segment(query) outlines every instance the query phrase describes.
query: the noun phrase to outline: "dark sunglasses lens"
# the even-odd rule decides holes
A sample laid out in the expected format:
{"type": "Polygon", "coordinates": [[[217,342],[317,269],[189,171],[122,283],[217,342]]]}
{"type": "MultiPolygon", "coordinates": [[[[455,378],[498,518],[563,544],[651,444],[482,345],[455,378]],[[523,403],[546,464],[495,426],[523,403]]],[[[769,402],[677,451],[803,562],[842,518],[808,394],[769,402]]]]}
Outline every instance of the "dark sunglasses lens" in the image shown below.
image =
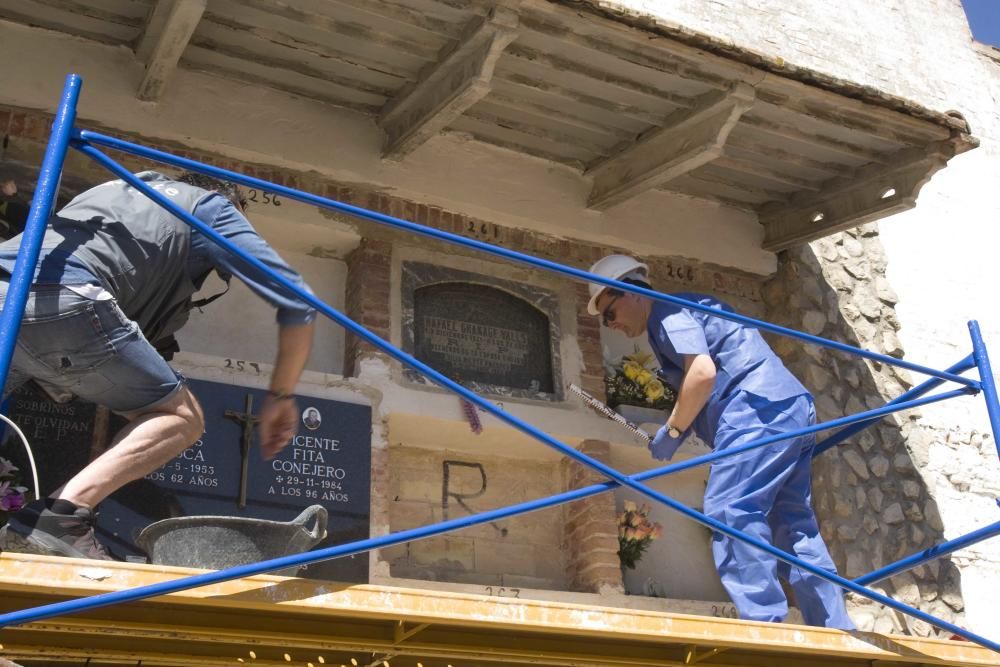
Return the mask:
{"type": "Polygon", "coordinates": [[[611,304],[606,308],[602,315],[602,322],[605,327],[609,326],[611,322],[615,322],[614,299],[611,304]]]}

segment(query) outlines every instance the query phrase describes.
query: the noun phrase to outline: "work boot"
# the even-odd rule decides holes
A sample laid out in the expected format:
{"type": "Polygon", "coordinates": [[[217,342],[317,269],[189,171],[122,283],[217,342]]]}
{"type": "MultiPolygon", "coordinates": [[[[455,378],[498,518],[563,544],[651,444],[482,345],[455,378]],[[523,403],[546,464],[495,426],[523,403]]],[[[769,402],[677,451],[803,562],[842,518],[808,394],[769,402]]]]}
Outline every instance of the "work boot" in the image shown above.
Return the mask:
{"type": "Polygon", "coordinates": [[[31,502],[10,517],[6,526],[0,529],[0,551],[49,555],[97,560],[113,560],[105,549],[97,540],[94,533],[95,516],[91,510],[60,499],[44,499],[31,502]]]}

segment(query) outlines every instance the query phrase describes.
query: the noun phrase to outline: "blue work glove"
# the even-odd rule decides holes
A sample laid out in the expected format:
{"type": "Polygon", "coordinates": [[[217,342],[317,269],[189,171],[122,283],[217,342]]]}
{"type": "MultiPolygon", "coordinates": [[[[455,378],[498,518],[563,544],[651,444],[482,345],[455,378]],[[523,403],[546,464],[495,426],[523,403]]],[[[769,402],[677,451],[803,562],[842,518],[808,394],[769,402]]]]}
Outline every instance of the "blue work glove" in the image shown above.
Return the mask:
{"type": "Polygon", "coordinates": [[[670,460],[676,452],[690,432],[690,429],[682,432],[679,437],[674,438],[669,435],[668,428],[665,424],[657,432],[648,445],[649,450],[654,459],[661,460],[670,460]]]}

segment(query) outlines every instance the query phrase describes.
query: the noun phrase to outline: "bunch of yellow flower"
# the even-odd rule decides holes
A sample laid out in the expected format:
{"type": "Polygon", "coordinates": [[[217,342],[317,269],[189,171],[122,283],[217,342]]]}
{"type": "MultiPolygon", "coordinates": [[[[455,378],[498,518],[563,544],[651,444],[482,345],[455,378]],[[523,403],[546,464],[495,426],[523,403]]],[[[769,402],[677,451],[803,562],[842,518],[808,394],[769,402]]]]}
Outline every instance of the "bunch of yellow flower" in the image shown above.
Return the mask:
{"type": "Polygon", "coordinates": [[[673,391],[659,380],[648,366],[653,359],[652,354],[638,352],[623,357],[620,369],[616,369],[615,375],[606,379],[606,386],[609,405],[643,405],[660,409],[669,409],[676,399],[673,391]]]}
{"type": "Polygon", "coordinates": [[[618,554],[623,566],[633,569],[645,550],[652,541],[662,536],[662,528],[661,524],[649,521],[648,516],[650,509],[648,504],[637,505],[633,501],[625,500],[624,505],[624,510],[618,518],[619,550],[618,554]]]}

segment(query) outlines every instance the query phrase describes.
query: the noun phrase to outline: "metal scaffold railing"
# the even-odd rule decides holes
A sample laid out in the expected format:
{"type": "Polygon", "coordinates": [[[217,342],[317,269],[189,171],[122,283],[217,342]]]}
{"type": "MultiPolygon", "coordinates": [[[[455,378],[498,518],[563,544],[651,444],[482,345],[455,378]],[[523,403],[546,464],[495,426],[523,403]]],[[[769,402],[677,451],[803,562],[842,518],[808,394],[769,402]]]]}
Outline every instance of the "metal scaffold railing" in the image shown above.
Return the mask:
{"type": "Polygon", "coordinates": [[[972,354],[943,371],[703,305],[535,257],[198,162],[75,127],[75,111],[82,84],[78,75],[69,76],[57,111],[23,239],[0,320],[0,378],[6,378],[47,220],[52,212],[67,148],[71,147],[84,154],[262,274],[355,335],[510,426],[604,476],[608,481],[568,492],[415,529],[176,580],[0,614],[0,627],[22,624],[56,616],[157,596],[276,570],[369,551],[551,507],[625,486],[678,512],[711,529],[754,546],[791,565],[879,603],[1000,653],[1000,644],[871,589],[869,584],[1000,534],[1000,521],[917,553],[853,580],[828,572],[686,506],[646,485],[647,481],[805,435],[840,428],[816,446],[817,455],[892,413],[971,394],[983,393],[994,437],[1000,432],[1000,406],[985,344],[976,321],[969,322],[972,354]],[[437,240],[458,245],[582,281],[591,282],[703,312],[783,336],[927,375],[931,378],[881,407],[629,476],[582,453],[506,411],[386,341],[227,242],[211,228],[182,209],[99,150],[98,146],[208,175],[437,240]],[[926,393],[947,382],[959,386],[926,397],[926,393]],[[979,371],[979,380],[961,375],[974,367],[979,371]]]}

